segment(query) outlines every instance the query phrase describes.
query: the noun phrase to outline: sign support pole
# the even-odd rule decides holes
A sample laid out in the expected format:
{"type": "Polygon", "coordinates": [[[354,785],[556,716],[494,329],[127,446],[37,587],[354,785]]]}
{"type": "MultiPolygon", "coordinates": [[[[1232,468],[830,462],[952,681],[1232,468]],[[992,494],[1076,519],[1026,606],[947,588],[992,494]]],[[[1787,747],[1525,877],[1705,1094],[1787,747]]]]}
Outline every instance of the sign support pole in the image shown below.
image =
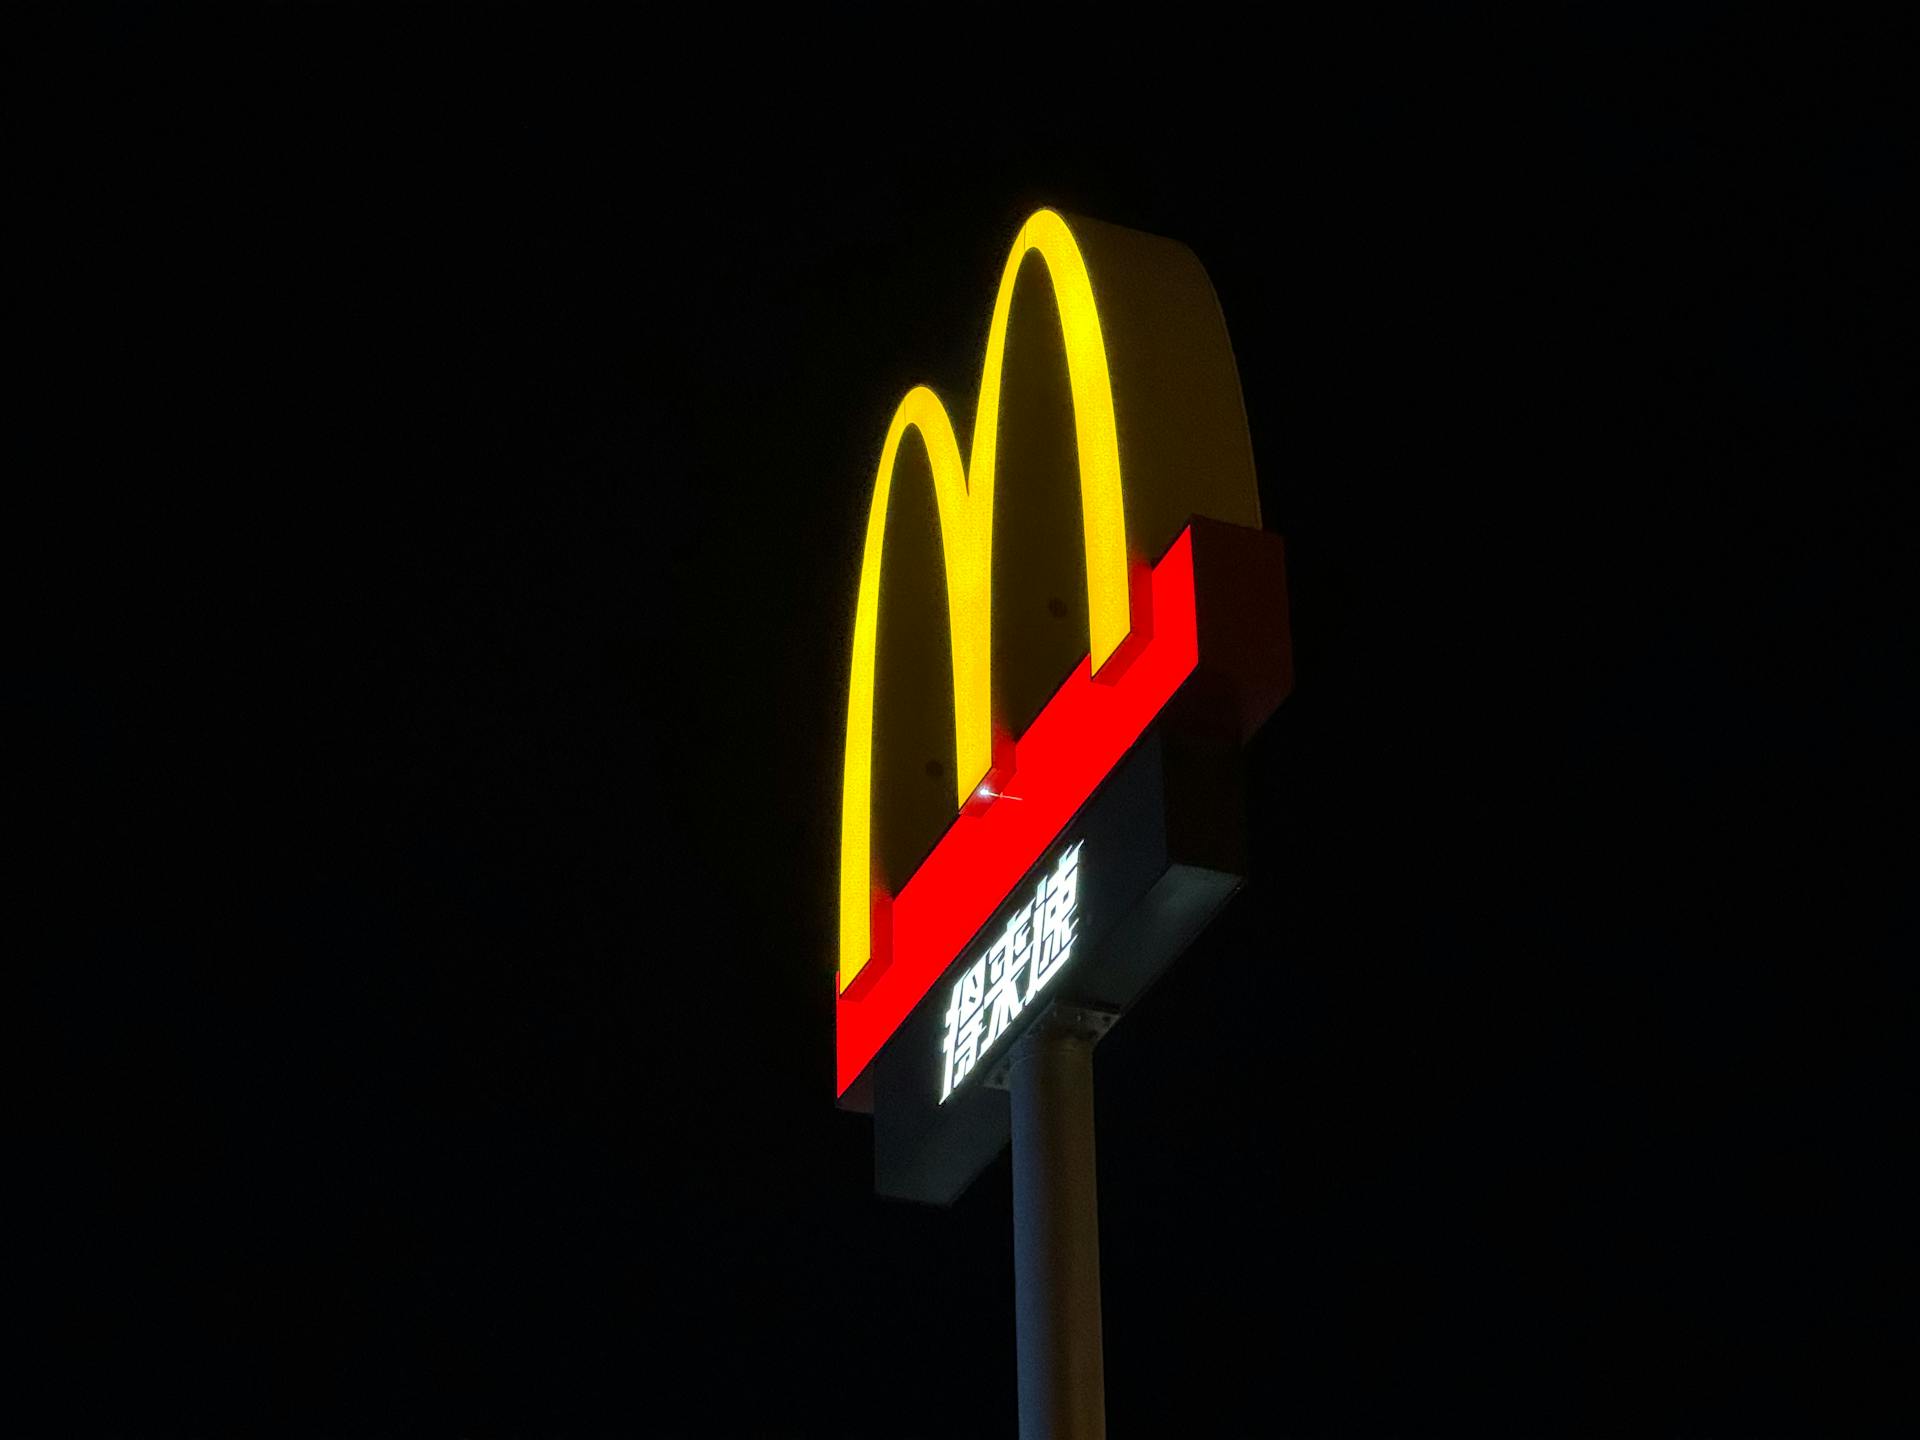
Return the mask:
{"type": "Polygon", "coordinates": [[[1105,1420],[1093,1100],[1092,1053],[1096,1032],[1072,1014],[1055,1011],[1018,1040],[1010,1064],[1019,1418],[1021,1440],[1105,1440],[1105,1420]]]}

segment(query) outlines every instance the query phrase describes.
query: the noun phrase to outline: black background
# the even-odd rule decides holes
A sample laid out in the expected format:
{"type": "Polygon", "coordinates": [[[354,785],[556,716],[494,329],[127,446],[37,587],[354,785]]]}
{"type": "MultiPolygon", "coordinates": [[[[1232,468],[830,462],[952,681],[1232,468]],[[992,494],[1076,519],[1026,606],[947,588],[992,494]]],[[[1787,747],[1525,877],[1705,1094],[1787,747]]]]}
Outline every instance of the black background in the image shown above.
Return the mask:
{"type": "Polygon", "coordinates": [[[1895,102],[1911,76],[1911,32],[1716,10],[1281,14],[1259,31],[1168,11],[871,19],[280,6],[173,16],[133,5],[21,35],[12,213],[18,460],[8,488],[16,980],[25,990],[18,1155],[14,1434],[961,1436],[1014,1431],[1007,1164],[945,1212],[871,1199],[868,1122],[831,1106],[832,899],[846,639],[870,470],[894,400],[926,379],[966,412],[1003,247],[1036,203],[1179,237],[1208,264],[1239,354],[1267,521],[1289,544],[1299,689],[1251,751],[1254,880],[1100,1052],[1100,1142],[1108,1397],[1112,1434],[1876,1434],[1915,1422],[1911,925],[1912,643],[1895,585],[1911,554],[1913,328],[1895,301],[1915,248],[1896,220],[1915,158],[1895,102]]]}

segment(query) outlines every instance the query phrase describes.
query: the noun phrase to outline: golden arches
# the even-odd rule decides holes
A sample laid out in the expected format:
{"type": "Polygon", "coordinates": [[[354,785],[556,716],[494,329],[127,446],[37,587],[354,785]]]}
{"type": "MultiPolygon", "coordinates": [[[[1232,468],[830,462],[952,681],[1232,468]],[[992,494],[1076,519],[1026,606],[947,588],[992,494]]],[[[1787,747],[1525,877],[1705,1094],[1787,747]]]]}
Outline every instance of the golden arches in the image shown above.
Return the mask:
{"type": "Polygon", "coordinates": [[[862,557],[850,680],[843,785],[838,984],[843,992],[869,961],[871,941],[872,752],[880,577],[890,490],[900,445],[909,427],[919,432],[931,462],[946,573],[954,696],[957,804],[965,805],[992,764],[991,595],[994,494],[1002,374],[1015,280],[1027,254],[1041,255],[1051,282],[1068,363],[1079,466],[1090,625],[1089,659],[1096,672],[1129,634],[1126,531],[1111,378],[1093,287],[1078,244],[1062,216],[1044,208],[1026,220],[1010,251],[995,300],[979,393],[970,465],[962,467],[957,438],[943,405],[930,389],[918,385],[903,399],[890,424],[876,477],[862,557]]]}

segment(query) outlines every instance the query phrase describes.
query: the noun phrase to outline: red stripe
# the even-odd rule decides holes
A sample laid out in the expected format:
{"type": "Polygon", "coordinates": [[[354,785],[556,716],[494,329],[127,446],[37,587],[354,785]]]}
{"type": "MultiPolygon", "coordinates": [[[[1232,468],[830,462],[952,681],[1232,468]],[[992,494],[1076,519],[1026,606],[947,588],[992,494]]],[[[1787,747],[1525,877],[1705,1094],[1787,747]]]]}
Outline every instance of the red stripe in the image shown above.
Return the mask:
{"type": "Polygon", "coordinates": [[[1184,530],[1151,573],[1150,635],[1135,652],[1118,652],[1097,681],[1084,659],[1015,745],[1014,764],[996,799],[975,812],[960,815],[889,906],[875,906],[876,930],[891,913],[892,936],[874,934],[872,954],[890,957],[866,985],[857,983],[836,1000],[837,1093],[843,1094],[1105,779],[1196,667],[1198,656],[1191,530],[1184,530]]]}

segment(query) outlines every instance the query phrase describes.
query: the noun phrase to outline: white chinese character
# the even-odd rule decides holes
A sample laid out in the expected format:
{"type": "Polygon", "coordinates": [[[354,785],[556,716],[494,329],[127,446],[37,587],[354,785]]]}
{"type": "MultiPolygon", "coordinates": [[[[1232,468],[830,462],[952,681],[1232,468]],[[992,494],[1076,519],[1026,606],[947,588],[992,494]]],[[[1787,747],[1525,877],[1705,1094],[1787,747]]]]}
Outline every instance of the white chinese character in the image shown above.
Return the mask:
{"type": "Polygon", "coordinates": [[[1042,915],[1041,899],[1044,895],[1044,880],[1036,891],[1036,899],[1015,916],[1009,928],[1010,970],[1015,977],[1026,975],[1026,983],[1020,997],[1021,1008],[1031,999],[1035,990],[1032,967],[1039,922],[1042,915]]]}
{"type": "Polygon", "coordinates": [[[976,1065],[981,1047],[980,1038],[986,960],[975,963],[953,986],[946,1018],[946,1033],[943,1041],[942,1102],[976,1065]]]}
{"type": "Polygon", "coordinates": [[[1048,983],[1069,956],[1077,921],[1077,870],[1081,846],[1077,843],[1062,855],[1052,876],[1043,881],[1041,896],[1036,903],[1038,939],[1033,978],[1028,997],[1048,983]]]}
{"type": "Polygon", "coordinates": [[[989,950],[986,959],[987,1006],[988,1010],[987,1034],[983,1048],[992,1046],[1013,1022],[1024,1004],[1018,982],[1032,944],[1032,907],[1030,903],[1013,915],[1002,935],[989,950]]]}
{"type": "Polygon", "coordinates": [[[1014,1025],[1015,1020],[1069,957],[1077,927],[1077,883],[1081,844],[1075,844],[1062,854],[1052,872],[1039,878],[1032,900],[1012,915],[1001,933],[951,987],[942,1047],[941,1100],[942,1104],[1014,1025]]]}

